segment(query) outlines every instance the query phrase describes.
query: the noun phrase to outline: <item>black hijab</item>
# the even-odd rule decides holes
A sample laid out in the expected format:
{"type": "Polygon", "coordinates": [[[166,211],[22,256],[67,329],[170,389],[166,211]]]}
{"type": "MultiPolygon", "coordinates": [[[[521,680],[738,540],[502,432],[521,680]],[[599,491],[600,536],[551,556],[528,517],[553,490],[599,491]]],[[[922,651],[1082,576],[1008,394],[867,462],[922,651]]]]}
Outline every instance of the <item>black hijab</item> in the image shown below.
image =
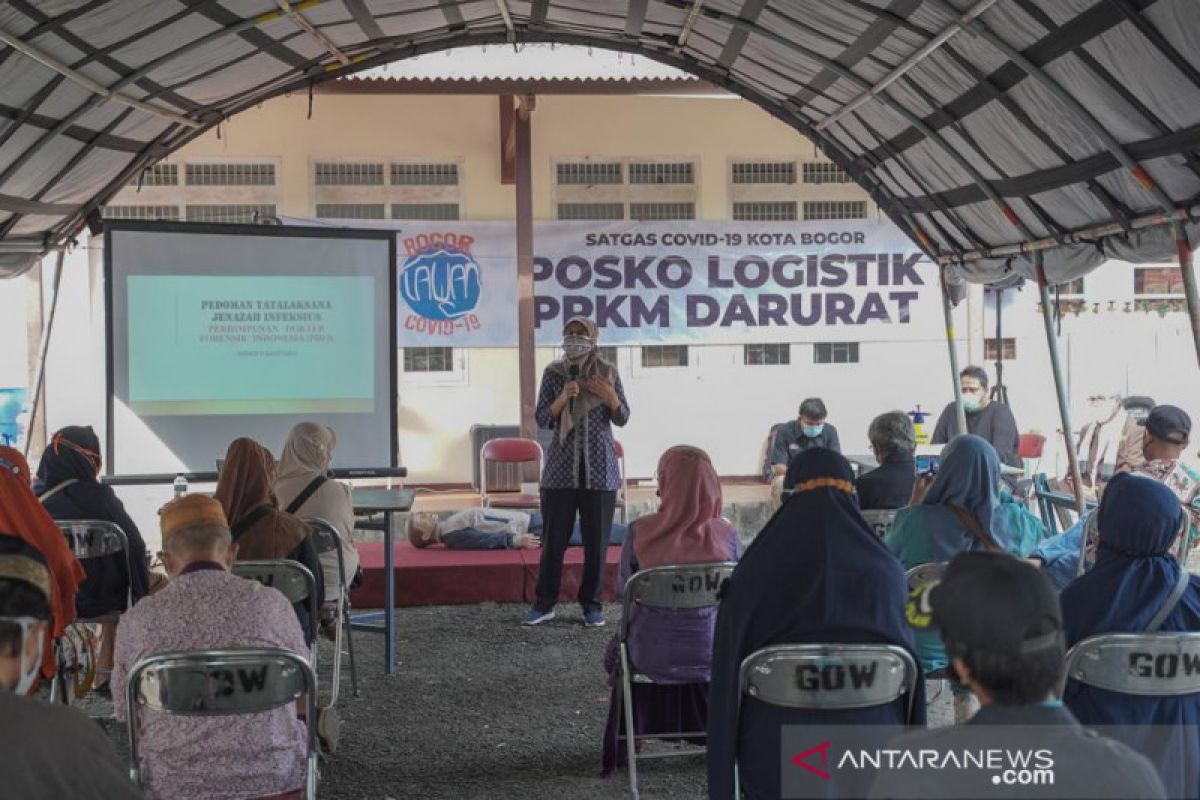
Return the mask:
{"type": "Polygon", "coordinates": [[[101,465],[100,444],[98,437],[90,426],[68,426],[55,433],[49,445],[43,453],[34,484],[34,492],[39,496],[68,480],[85,481],[96,481],[98,472],[101,465]]]}

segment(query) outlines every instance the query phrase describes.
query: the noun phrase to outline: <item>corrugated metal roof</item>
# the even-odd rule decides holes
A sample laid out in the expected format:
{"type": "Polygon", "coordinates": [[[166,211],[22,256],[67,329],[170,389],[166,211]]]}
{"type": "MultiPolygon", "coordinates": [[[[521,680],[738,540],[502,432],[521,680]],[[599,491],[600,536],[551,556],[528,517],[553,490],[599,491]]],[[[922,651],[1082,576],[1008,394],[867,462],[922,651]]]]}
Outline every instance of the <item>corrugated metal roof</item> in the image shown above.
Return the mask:
{"type": "Polygon", "coordinates": [[[360,72],[353,77],[359,79],[392,80],[452,80],[469,81],[492,80],[547,80],[626,81],[659,80],[700,81],[697,76],[638,55],[596,48],[542,44],[525,44],[516,49],[510,45],[466,47],[423,55],[360,72]]]}

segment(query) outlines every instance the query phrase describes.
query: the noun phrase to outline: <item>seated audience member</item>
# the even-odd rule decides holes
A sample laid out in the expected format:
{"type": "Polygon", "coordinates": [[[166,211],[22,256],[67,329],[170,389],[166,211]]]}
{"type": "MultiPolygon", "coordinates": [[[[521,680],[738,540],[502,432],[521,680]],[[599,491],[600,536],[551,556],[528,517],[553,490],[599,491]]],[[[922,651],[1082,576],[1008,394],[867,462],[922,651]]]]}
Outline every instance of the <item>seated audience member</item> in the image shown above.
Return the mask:
{"type": "MultiPolygon", "coordinates": [[[[79,617],[93,619],[126,611],[130,592],[135,603],[147,595],[149,588],[148,558],[145,545],[140,532],[112,488],[97,480],[101,468],[100,443],[92,428],[71,426],[55,433],[40,462],[34,488],[42,504],[55,520],[76,519],[100,520],[115,523],[126,534],[129,552],[100,559],[87,559],[82,563],[88,576],[76,595],[76,610],[79,617]]],[[[112,667],[115,624],[106,622],[102,627],[102,641],[97,666],[96,688],[102,689],[107,686],[112,667]]]]}
{"type": "MultiPolygon", "coordinates": [[[[343,577],[346,587],[351,585],[359,568],[359,556],[352,539],[355,519],[350,487],[328,476],[337,437],[331,428],[312,422],[302,422],[293,428],[284,447],[274,488],[279,504],[286,512],[304,518],[321,518],[333,525],[341,542],[345,571],[343,577]]],[[[336,598],[339,590],[337,552],[330,552],[319,555],[324,578],[325,598],[336,598]]]]}
{"type": "Polygon", "coordinates": [[[47,640],[42,656],[42,675],[48,678],[54,675],[56,666],[50,639],[62,635],[67,626],[76,619],[76,596],[79,586],[86,579],[86,573],[67,544],[66,538],[31,491],[29,466],[21,453],[12,448],[0,446],[0,533],[14,536],[30,545],[42,554],[50,570],[52,581],[51,591],[52,623],[47,633],[47,640]]]}
{"type": "MultiPolygon", "coordinates": [[[[293,560],[307,567],[313,574],[316,583],[319,605],[324,602],[324,580],[322,568],[312,541],[308,525],[295,515],[281,511],[273,489],[276,471],[275,461],[268,450],[250,438],[239,438],[230,444],[220,472],[214,497],[219,501],[230,524],[231,534],[240,560],[293,560]]],[[[307,604],[302,602],[295,605],[296,614],[304,631],[311,631],[316,621],[310,621],[307,604]]]]}
{"type": "MultiPolygon", "coordinates": [[[[1069,585],[1060,595],[1068,648],[1090,636],[1109,633],[1200,632],[1200,578],[1188,576],[1170,552],[1180,534],[1183,512],[1171,489],[1146,477],[1119,475],[1110,480],[1098,510],[1099,545],[1095,567],[1069,585]],[[1183,591],[1175,597],[1177,586],[1183,591]]],[[[1185,758],[1160,751],[1153,757],[1171,797],[1197,797],[1200,790],[1200,694],[1171,697],[1135,696],[1115,693],[1068,680],[1063,698],[1068,708],[1086,726],[1125,726],[1121,739],[1149,756],[1156,751],[1152,741],[1161,735],[1149,729],[1139,731],[1136,726],[1159,726],[1160,731],[1173,728],[1179,737],[1171,745],[1192,756],[1185,758]]]]}
{"type": "MultiPolygon", "coordinates": [[[[1063,620],[1053,587],[1030,564],[1003,554],[974,552],[956,555],[940,583],[929,594],[933,622],[952,656],[952,671],[977,697],[982,708],[964,725],[911,733],[888,746],[915,754],[972,753],[1007,747],[1029,754],[1044,749],[1052,753],[1055,796],[1158,799],[1167,796],[1151,763],[1130,748],[1086,730],[1054,696],[1064,668],[1063,620]],[[1016,732],[1006,736],[997,726],[1016,732]]],[[[992,780],[995,770],[914,769],[881,771],[869,796],[889,800],[924,800],[931,797],[983,797],[1006,798],[1050,797],[1034,786],[1013,784],[1007,790],[992,780]]]]}
{"type": "Polygon", "coordinates": [[[51,617],[52,578],[40,552],[15,537],[0,535],[0,725],[0,773],[3,777],[3,796],[25,800],[133,800],[143,795],[129,780],[125,763],[120,760],[101,728],[79,711],[26,696],[37,681],[51,617]]]}
{"type": "Polygon", "coordinates": [[[775,435],[771,456],[771,461],[774,474],[771,492],[772,502],[777,509],[781,503],[785,486],[783,480],[792,459],[801,452],[817,447],[829,449],[840,453],[840,444],[836,427],[826,422],[828,414],[825,404],[820,398],[807,398],[799,406],[798,419],[782,424],[775,435]]]}
{"type": "Polygon", "coordinates": [[[968,366],[960,372],[960,387],[965,408],[968,431],[958,431],[956,403],[952,402],[946,406],[937,421],[931,439],[932,444],[945,444],[964,432],[983,437],[996,451],[1001,463],[1015,467],[1024,467],[1019,452],[1020,435],[1015,418],[1010,408],[1003,403],[990,401],[987,372],[979,366],[968,366]]]}
{"type": "MultiPolygon", "coordinates": [[[[622,546],[617,582],[620,595],[631,576],[640,570],[655,567],[736,560],[741,553],[737,529],[721,517],[722,495],[720,480],[706,452],[695,447],[679,446],[668,449],[660,458],[656,473],[660,502],[658,512],[641,517],[632,524],[622,546]]],[[[654,680],[654,684],[632,684],[637,735],[705,731],[707,723],[708,691],[716,608],[670,610],[633,607],[627,624],[630,667],[654,680]]],[[[617,738],[625,731],[617,670],[619,655],[615,636],[604,659],[613,689],[603,747],[603,771],[606,776],[626,762],[626,744],[617,738]]]]}
{"type": "MultiPolygon", "coordinates": [[[[931,562],[947,562],[957,553],[969,550],[986,550],[1026,556],[1044,535],[1044,526],[1040,520],[1010,498],[1002,499],[999,489],[1000,465],[995,449],[980,436],[966,435],[955,438],[942,452],[939,472],[934,479],[920,478],[914,491],[913,505],[899,511],[883,543],[899,558],[905,570],[931,562]]],[[[933,631],[922,631],[915,637],[924,670],[934,672],[946,668],[948,660],[940,639],[933,631]]],[[[966,694],[960,694],[960,715],[965,712],[966,694]]]]}
{"type": "MultiPolygon", "coordinates": [[[[1200,500],[1195,489],[1200,483],[1200,472],[1182,460],[1190,438],[1191,421],[1187,414],[1177,407],[1164,405],[1155,407],[1140,424],[1143,445],[1141,465],[1131,474],[1147,477],[1171,487],[1180,505],[1187,508],[1189,515],[1188,540],[1190,549],[1200,537],[1200,500]]],[[[1043,568],[1053,583],[1061,590],[1078,574],[1081,540],[1087,527],[1087,515],[1063,533],[1045,540],[1030,556],[1043,568]]],[[[1085,569],[1089,569],[1096,561],[1097,543],[1093,532],[1085,553],[1085,569]]]]}
{"type": "MultiPolygon", "coordinates": [[[[201,495],[189,495],[168,503],[161,512],[163,557],[172,579],[168,586],[137,605],[123,620],[118,638],[113,680],[124,687],[131,669],[139,660],[159,653],[244,647],[283,648],[308,658],[308,646],[290,606],[280,592],[228,573],[238,554],[219,502],[201,495]]],[[[297,790],[304,784],[305,726],[291,706],[251,715],[194,717],[167,714],[143,709],[128,724],[139,725],[141,774],[148,798],[203,798],[214,800],[273,797],[297,790]]],[[[116,717],[125,722],[126,704],[115,703],[116,717]]]]}
{"type": "MultiPolygon", "coordinates": [[[[406,522],[406,532],[411,544],[419,549],[439,543],[449,549],[533,549],[541,546],[540,534],[543,526],[541,513],[506,509],[475,507],[458,512],[444,519],[439,519],[436,514],[425,512],[412,512],[406,522]]],[[[627,525],[613,522],[608,545],[621,545],[625,540],[627,525]]],[[[568,545],[582,546],[582,533],[577,521],[568,545]]]]}
{"type": "MultiPolygon", "coordinates": [[[[709,703],[707,751],[709,796],[715,800],[735,797],[734,764],[736,757],[742,792],[751,799],[781,797],[780,751],[783,726],[799,724],[905,725],[909,697],[902,697],[890,706],[850,711],[817,711],[785,709],[763,704],[750,697],[741,698],[741,719],[739,727],[739,667],[744,658],[765,646],[796,643],[877,643],[898,645],[915,654],[912,633],[905,616],[907,590],[902,568],[862,517],[853,490],[853,472],[848,462],[834,451],[816,447],[799,455],[789,466],[788,477],[794,491],[745,552],[724,591],[716,625],[709,703]]],[[[914,707],[919,725],[925,722],[924,682],[918,679],[914,707]]]]}
{"type": "Polygon", "coordinates": [[[911,498],[916,476],[915,458],[916,440],[912,423],[908,415],[901,411],[892,411],[878,416],[869,425],[868,436],[873,454],[879,463],[878,467],[860,476],[855,483],[861,509],[897,509],[906,506],[911,498]]]}

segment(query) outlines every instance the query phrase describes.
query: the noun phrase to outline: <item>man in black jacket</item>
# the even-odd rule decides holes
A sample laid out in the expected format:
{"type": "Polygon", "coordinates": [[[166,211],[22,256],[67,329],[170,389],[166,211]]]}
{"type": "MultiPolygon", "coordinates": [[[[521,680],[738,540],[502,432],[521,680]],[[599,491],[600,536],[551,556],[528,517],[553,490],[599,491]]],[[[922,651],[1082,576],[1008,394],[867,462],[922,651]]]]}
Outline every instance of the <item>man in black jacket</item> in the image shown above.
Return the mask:
{"type": "MultiPolygon", "coordinates": [[[[978,435],[987,440],[996,450],[1002,464],[1017,467],[1023,466],[1019,451],[1020,435],[1014,415],[1006,404],[990,401],[988,389],[989,384],[987,372],[979,366],[968,366],[960,372],[960,384],[966,415],[967,433],[978,435]]],[[[937,421],[931,440],[932,444],[944,444],[963,432],[958,429],[956,406],[953,402],[946,406],[937,421]]]]}
{"type": "Polygon", "coordinates": [[[897,509],[907,506],[911,498],[916,476],[914,453],[916,446],[915,433],[909,416],[901,411],[892,411],[877,416],[869,425],[868,436],[872,450],[879,464],[877,468],[861,475],[855,483],[861,509],[897,509]]]}

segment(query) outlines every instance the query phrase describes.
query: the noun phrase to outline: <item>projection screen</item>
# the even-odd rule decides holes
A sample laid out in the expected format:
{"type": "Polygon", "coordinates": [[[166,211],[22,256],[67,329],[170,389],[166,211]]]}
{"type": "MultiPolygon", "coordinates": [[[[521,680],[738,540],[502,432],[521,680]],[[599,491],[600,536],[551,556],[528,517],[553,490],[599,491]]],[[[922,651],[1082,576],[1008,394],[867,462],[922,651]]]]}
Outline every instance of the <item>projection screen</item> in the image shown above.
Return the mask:
{"type": "Polygon", "coordinates": [[[248,435],[268,447],[278,457],[292,425],[309,419],[331,426],[338,434],[333,467],[343,469],[397,466],[395,343],[395,240],[393,232],[326,228],[172,223],[116,222],[105,225],[108,383],[107,473],[113,476],[213,472],[231,440],[248,435]]]}

